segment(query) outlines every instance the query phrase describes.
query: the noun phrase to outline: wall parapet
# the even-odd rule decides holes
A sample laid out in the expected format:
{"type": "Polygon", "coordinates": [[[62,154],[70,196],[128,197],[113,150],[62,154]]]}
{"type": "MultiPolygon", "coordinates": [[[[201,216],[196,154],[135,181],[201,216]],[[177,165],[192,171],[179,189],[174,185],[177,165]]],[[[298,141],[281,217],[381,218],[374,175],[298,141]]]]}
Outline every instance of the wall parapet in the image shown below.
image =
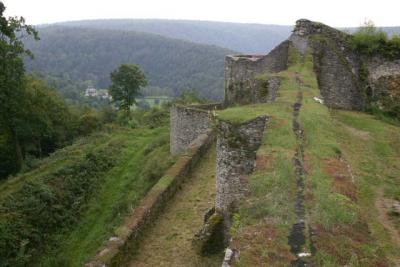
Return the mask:
{"type": "Polygon", "coordinates": [[[121,266],[126,260],[127,251],[131,251],[132,247],[136,246],[147,226],[155,219],[165,206],[169,199],[177,192],[179,188],[198,161],[205,153],[209,148],[215,139],[215,134],[210,128],[197,137],[188,147],[185,154],[179,157],[175,164],[167,170],[165,174],[150,190],[131,214],[127,216],[123,224],[114,231],[114,236],[110,238],[95,256],[84,266],[90,267],[121,266]]]}
{"type": "Polygon", "coordinates": [[[198,136],[204,133],[211,128],[212,114],[212,110],[222,109],[223,107],[221,103],[214,103],[210,104],[190,105],[186,106],[180,105],[175,105],[171,107],[170,112],[171,133],[170,134],[170,151],[172,155],[178,155],[183,153],[187,149],[191,142],[195,140],[198,136]]]}

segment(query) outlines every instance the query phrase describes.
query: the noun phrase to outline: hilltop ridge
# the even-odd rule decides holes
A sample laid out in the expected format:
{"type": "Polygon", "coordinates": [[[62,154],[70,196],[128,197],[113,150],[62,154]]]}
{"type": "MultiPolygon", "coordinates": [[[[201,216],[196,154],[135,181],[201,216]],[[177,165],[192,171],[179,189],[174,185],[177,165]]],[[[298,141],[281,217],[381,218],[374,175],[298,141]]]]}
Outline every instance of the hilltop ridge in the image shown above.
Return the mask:
{"type": "Polygon", "coordinates": [[[367,112],[374,105],[384,111],[391,110],[399,100],[400,59],[386,57],[378,52],[367,56],[351,46],[352,36],[323,24],[303,19],[298,21],[291,36],[265,55],[226,55],[224,77],[224,102],[201,104],[177,104],[170,106],[168,127],[165,111],[159,110],[142,117],[154,122],[150,125],[129,121],[127,127],[108,126],[103,133],[87,137],[45,159],[38,168],[0,183],[0,230],[2,234],[0,258],[8,265],[105,267],[109,266],[266,266],[396,266],[400,264],[400,125],[388,123],[367,112]]]}
{"type": "MultiPolygon", "coordinates": [[[[182,226],[191,215],[174,216],[170,211],[183,209],[172,192],[178,184],[190,183],[177,176],[169,176],[170,181],[162,184],[163,189],[152,196],[152,205],[145,202],[139,214],[148,213],[156,223],[154,232],[151,226],[143,226],[149,217],[136,219],[135,224],[124,224],[125,234],[116,233],[118,239],[102,248],[88,266],[100,266],[110,264],[151,266],[150,254],[156,253],[158,262],[167,265],[172,262],[184,262],[188,253],[198,252],[195,262],[187,261],[189,265],[197,266],[207,262],[217,265],[219,260],[222,266],[395,266],[400,262],[399,222],[396,218],[400,189],[399,185],[400,127],[388,124],[360,111],[375,103],[363,93],[365,89],[363,81],[374,87],[381,81],[374,76],[361,78],[360,64],[368,64],[368,58],[351,49],[349,41],[351,36],[323,24],[302,19],[298,21],[292,35],[267,55],[241,55],[227,56],[225,63],[225,103],[205,105],[176,105],[171,108],[171,153],[178,155],[184,162],[178,167],[189,171],[188,179],[198,179],[204,175],[209,176],[204,167],[192,169],[195,162],[205,151],[199,148],[216,138],[215,199],[208,209],[203,206],[210,196],[194,201],[192,194],[183,194],[180,203],[192,203],[197,215],[203,209],[204,221],[196,233],[183,226],[178,229],[173,228],[174,222],[182,226]],[[161,229],[157,218],[167,218],[173,234],[157,236],[161,229]],[[192,231],[192,249],[187,251],[188,231],[192,231]],[[171,249],[175,246],[187,248],[185,252],[171,249]],[[162,253],[163,247],[168,247],[171,253],[162,253]],[[381,203],[396,203],[391,207],[381,203]]],[[[397,59],[381,59],[380,64],[391,64],[384,73],[391,79],[397,79],[397,59]]],[[[190,191],[198,192],[200,185],[194,184],[190,191]]],[[[370,65],[372,73],[378,65],[370,65]]],[[[388,90],[383,86],[379,90],[388,90]]]]}

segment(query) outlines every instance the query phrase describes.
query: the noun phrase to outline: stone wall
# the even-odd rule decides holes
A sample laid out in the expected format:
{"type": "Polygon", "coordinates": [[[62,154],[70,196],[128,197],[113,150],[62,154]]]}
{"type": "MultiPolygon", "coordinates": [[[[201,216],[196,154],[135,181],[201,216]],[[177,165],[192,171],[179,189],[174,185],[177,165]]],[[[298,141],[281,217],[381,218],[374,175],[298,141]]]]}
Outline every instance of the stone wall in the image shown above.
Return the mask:
{"type": "Polygon", "coordinates": [[[193,242],[194,247],[197,252],[202,255],[215,254],[220,252],[229,245],[232,216],[238,207],[239,202],[245,195],[247,191],[247,177],[253,170],[255,166],[256,152],[261,144],[267,119],[267,116],[261,116],[239,125],[220,120],[219,119],[217,133],[216,184],[216,194],[215,207],[209,210],[205,217],[204,225],[195,236],[193,242]]]}
{"type": "MultiPolygon", "coordinates": [[[[260,102],[259,95],[262,94],[263,89],[260,85],[260,82],[257,81],[256,76],[261,74],[278,72],[287,69],[288,57],[289,41],[285,41],[275,48],[267,55],[262,56],[260,55],[233,55],[225,57],[225,106],[237,104],[247,104],[260,102]]],[[[267,101],[273,97],[268,96],[262,101],[267,101]]]]}
{"type": "Polygon", "coordinates": [[[122,225],[117,228],[114,232],[114,236],[110,237],[99,250],[99,252],[84,266],[89,267],[125,266],[130,257],[129,252],[131,253],[147,228],[163,209],[168,201],[173,197],[198,161],[205,153],[214,142],[215,136],[211,129],[198,136],[190,145],[187,149],[187,153],[179,157],[177,161],[151,189],[132,212],[125,219],[122,225]]]}
{"type": "Polygon", "coordinates": [[[387,61],[384,58],[375,56],[374,58],[364,59],[365,65],[369,73],[368,80],[370,88],[368,95],[372,102],[377,102],[378,106],[382,107],[383,110],[387,111],[396,106],[400,106],[400,60],[387,61]]]}
{"type": "Polygon", "coordinates": [[[235,209],[238,202],[247,193],[247,177],[253,170],[255,166],[256,152],[261,144],[267,119],[267,116],[261,116],[239,125],[232,124],[225,121],[220,121],[218,126],[217,143],[216,190],[216,196],[215,209],[217,213],[221,214],[225,217],[230,215],[231,211],[235,209]]]}
{"type": "Polygon", "coordinates": [[[323,24],[303,19],[296,21],[296,26],[292,34],[289,39],[294,47],[303,54],[311,50],[313,54],[314,66],[317,76],[318,85],[325,103],[328,107],[346,109],[354,109],[359,110],[365,108],[365,98],[359,78],[360,60],[357,54],[353,52],[349,44],[349,35],[340,31],[323,24]]]}
{"type": "Polygon", "coordinates": [[[258,90],[257,94],[256,95],[255,103],[269,103],[275,101],[276,98],[278,94],[278,90],[280,86],[282,79],[282,77],[276,76],[270,76],[264,84],[261,82],[260,86],[261,90],[258,90]]]}
{"type": "Polygon", "coordinates": [[[400,83],[400,60],[390,61],[381,57],[367,58],[361,56],[353,50],[350,44],[351,36],[343,32],[318,22],[314,22],[304,19],[297,21],[292,34],[287,41],[283,42],[267,55],[247,55],[227,56],[225,60],[225,105],[246,104],[272,102],[276,96],[276,92],[280,82],[277,77],[273,77],[271,81],[259,80],[260,75],[269,74],[287,69],[289,54],[289,47],[295,48],[302,54],[312,52],[315,70],[320,91],[327,107],[352,110],[363,110],[370,104],[374,102],[385,111],[394,110],[399,113],[400,105],[396,104],[400,101],[400,95],[398,87],[400,83]],[[369,76],[364,78],[364,67],[368,68],[369,76]]]}
{"type": "Polygon", "coordinates": [[[328,107],[352,110],[360,110],[364,108],[366,103],[365,97],[359,78],[359,61],[346,54],[341,48],[334,43],[328,45],[323,41],[313,41],[313,47],[314,67],[317,77],[318,84],[320,91],[325,103],[328,107]]]}
{"type": "Polygon", "coordinates": [[[170,122],[171,126],[170,135],[170,150],[171,154],[176,155],[183,153],[187,148],[193,140],[194,140],[201,134],[207,131],[211,126],[211,110],[221,108],[221,104],[205,104],[207,105],[188,106],[184,106],[176,105],[170,108],[170,122]]]}

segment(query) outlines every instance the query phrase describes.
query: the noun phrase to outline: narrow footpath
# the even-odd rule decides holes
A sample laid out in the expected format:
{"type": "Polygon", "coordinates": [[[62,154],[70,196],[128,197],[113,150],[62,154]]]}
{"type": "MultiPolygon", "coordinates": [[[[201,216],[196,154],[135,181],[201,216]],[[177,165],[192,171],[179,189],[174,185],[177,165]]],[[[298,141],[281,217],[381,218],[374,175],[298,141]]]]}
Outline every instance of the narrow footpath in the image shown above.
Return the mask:
{"type": "Polygon", "coordinates": [[[293,161],[295,168],[295,175],[297,190],[295,204],[296,223],[292,227],[291,231],[288,237],[288,242],[292,252],[296,258],[291,264],[293,266],[312,266],[308,263],[314,249],[311,240],[312,233],[306,221],[306,215],[304,203],[305,175],[306,176],[304,165],[304,137],[305,139],[304,131],[299,120],[299,115],[302,104],[303,95],[301,89],[301,81],[296,74],[296,86],[298,90],[296,101],[293,106],[293,121],[292,127],[298,143],[295,155],[294,156],[293,161]],[[309,233],[307,236],[307,227],[309,233]]]}
{"type": "Polygon", "coordinates": [[[151,228],[146,233],[136,251],[132,251],[132,259],[128,266],[188,266],[204,267],[221,266],[223,256],[222,254],[211,257],[202,257],[196,254],[192,248],[192,239],[194,235],[202,226],[205,212],[214,205],[215,195],[215,165],[216,157],[215,146],[213,146],[202,158],[181,188],[176,194],[174,198],[170,200],[165,209],[151,228]]]}

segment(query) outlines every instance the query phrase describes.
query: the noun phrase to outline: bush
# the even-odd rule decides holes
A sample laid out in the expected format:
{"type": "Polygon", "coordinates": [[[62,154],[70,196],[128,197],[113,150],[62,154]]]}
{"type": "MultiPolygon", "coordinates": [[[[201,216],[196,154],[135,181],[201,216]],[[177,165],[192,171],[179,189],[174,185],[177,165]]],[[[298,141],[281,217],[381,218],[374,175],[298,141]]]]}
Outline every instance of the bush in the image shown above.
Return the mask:
{"type": "Polygon", "coordinates": [[[164,124],[168,121],[169,115],[169,114],[166,110],[158,108],[154,107],[156,108],[153,108],[147,112],[145,112],[142,118],[142,123],[150,128],[154,128],[158,127],[163,124],[164,124]]]}
{"type": "Polygon", "coordinates": [[[204,98],[200,97],[198,91],[195,89],[192,89],[188,90],[184,90],[179,97],[174,100],[174,103],[186,105],[191,104],[202,104],[207,103],[207,100],[204,98]]]}
{"type": "Polygon", "coordinates": [[[101,120],[99,115],[97,111],[93,110],[90,110],[80,117],[79,122],[79,133],[82,135],[88,135],[96,130],[100,129],[101,125],[101,120]]]}
{"type": "Polygon", "coordinates": [[[382,55],[389,59],[396,59],[400,58],[400,37],[397,35],[395,35],[390,39],[385,32],[381,30],[376,28],[372,22],[367,22],[364,26],[360,27],[358,31],[352,35],[351,42],[351,47],[361,54],[370,56],[377,55],[382,55]]]}
{"type": "Polygon", "coordinates": [[[61,169],[40,179],[26,182],[21,189],[7,197],[0,207],[1,212],[0,223],[0,266],[33,266],[36,256],[43,251],[45,245],[51,241],[55,233],[64,231],[73,225],[79,218],[80,212],[101,179],[101,174],[113,167],[117,158],[119,146],[110,143],[107,147],[90,152],[77,164],[65,166],[61,169]]]}
{"type": "Polygon", "coordinates": [[[112,123],[116,121],[117,117],[117,111],[115,110],[110,106],[105,106],[107,107],[103,107],[100,111],[100,117],[102,122],[105,123],[112,123]]]}

